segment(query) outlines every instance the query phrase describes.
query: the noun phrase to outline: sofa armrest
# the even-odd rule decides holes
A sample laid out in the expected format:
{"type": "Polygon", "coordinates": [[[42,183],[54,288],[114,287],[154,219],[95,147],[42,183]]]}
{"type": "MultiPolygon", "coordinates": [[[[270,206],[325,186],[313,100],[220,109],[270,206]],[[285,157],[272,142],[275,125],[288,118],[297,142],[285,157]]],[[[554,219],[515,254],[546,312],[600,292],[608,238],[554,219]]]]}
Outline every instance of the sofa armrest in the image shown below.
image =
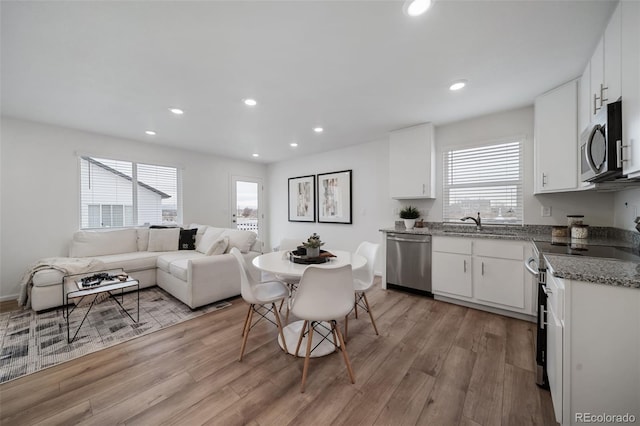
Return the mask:
{"type": "Polygon", "coordinates": [[[213,300],[221,300],[236,296],[241,294],[240,274],[239,265],[233,255],[229,254],[224,254],[192,259],[188,262],[187,278],[190,289],[191,302],[190,307],[195,307],[209,303],[213,300]]]}

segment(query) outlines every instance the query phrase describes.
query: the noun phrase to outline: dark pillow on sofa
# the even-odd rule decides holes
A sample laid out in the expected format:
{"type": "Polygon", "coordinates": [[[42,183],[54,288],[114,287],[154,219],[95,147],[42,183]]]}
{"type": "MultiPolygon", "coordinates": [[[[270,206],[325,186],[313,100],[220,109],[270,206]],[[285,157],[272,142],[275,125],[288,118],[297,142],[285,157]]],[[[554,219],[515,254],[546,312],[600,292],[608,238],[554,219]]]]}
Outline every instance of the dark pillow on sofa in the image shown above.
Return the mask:
{"type": "Polygon", "coordinates": [[[148,228],[151,229],[166,229],[175,228],[178,226],[173,225],[169,226],[161,225],[152,225],[148,228]]]}
{"type": "Polygon", "coordinates": [[[182,229],[182,227],[180,231],[179,244],[179,250],[195,250],[197,228],[193,229],[182,229]]]}

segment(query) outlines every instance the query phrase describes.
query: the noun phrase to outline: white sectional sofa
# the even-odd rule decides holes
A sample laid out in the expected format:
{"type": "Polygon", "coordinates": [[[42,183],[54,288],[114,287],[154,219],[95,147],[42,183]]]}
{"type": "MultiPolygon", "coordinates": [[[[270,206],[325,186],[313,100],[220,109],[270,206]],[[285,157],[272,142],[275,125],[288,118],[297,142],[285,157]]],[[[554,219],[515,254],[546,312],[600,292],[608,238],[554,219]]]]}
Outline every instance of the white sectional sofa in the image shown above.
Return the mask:
{"type": "MultiPolygon", "coordinates": [[[[131,276],[140,281],[140,289],[157,285],[193,309],[211,303],[240,294],[240,276],[237,261],[228,251],[233,247],[237,247],[249,262],[261,252],[262,244],[253,232],[213,227],[205,225],[192,224],[189,229],[197,229],[191,250],[179,250],[179,240],[180,228],[157,229],[135,228],[113,230],[81,231],[74,233],[69,251],[69,258],[94,258],[104,263],[104,269],[122,268],[131,276]]],[[[31,290],[31,305],[34,310],[39,311],[63,305],[61,284],[64,273],[54,268],[37,271],[33,276],[33,286],[31,290]]]]}

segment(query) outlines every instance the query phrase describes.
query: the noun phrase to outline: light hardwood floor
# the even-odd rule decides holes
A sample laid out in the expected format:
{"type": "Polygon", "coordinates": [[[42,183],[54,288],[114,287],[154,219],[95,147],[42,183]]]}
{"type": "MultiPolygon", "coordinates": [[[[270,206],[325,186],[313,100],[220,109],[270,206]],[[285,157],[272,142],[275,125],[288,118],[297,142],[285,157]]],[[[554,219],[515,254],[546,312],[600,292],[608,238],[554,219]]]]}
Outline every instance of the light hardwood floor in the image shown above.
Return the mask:
{"type": "Polygon", "coordinates": [[[366,315],[350,319],[348,348],[357,383],[350,384],[342,357],[339,353],[311,360],[305,394],[299,392],[303,360],[283,353],[276,344],[276,328],[264,321],[252,330],[243,362],[237,362],[241,341],[241,329],[247,306],[240,298],[232,300],[233,306],[37,373],[0,385],[0,425],[32,424],[223,425],[354,425],[555,425],[549,393],[536,388],[534,377],[533,324],[400,292],[377,289],[368,294],[381,336],[375,335],[366,315]]]}

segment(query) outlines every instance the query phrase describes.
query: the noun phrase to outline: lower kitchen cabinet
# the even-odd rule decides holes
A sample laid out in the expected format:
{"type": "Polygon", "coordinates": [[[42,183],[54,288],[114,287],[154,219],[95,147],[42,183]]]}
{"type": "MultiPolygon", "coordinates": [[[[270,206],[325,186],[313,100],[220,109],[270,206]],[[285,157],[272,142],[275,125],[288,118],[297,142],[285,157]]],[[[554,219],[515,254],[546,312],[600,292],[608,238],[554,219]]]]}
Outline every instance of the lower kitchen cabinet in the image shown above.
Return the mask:
{"type": "Polygon", "coordinates": [[[535,287],[533,280],[523,267],[523,261],[531,246],[530,242],[509,240],[494,240],[479,238],[466,238],[433,236],[432,270],[432,286],[434,295],[457,300],[479,307],[485,306],[502,311],[511,311],[530,316],[535,315],[533,299],[535,287]]]}
{"type": "Polygon", "coordinates": [[[445,293],[456,296],[472,297],[471,256],[462,254],[436,252],[432,252],[432,293],[445,293]]]}
{"type": "Polygon", "coordinates": [[[564,308],[562,303],[555,305],[549,303],[547,315],[547,372],[554,408],[558,421],[564,426],[591,422],[584,416],[610,416],[596,423],[604,424],[625,423],[630,421],[616,421],[615,416],[640,419],[640,289],[553,278],[551,268],[547,274],[547,285],[553,293],[553,282],[559,282],[563,288],[564,308]]]}

